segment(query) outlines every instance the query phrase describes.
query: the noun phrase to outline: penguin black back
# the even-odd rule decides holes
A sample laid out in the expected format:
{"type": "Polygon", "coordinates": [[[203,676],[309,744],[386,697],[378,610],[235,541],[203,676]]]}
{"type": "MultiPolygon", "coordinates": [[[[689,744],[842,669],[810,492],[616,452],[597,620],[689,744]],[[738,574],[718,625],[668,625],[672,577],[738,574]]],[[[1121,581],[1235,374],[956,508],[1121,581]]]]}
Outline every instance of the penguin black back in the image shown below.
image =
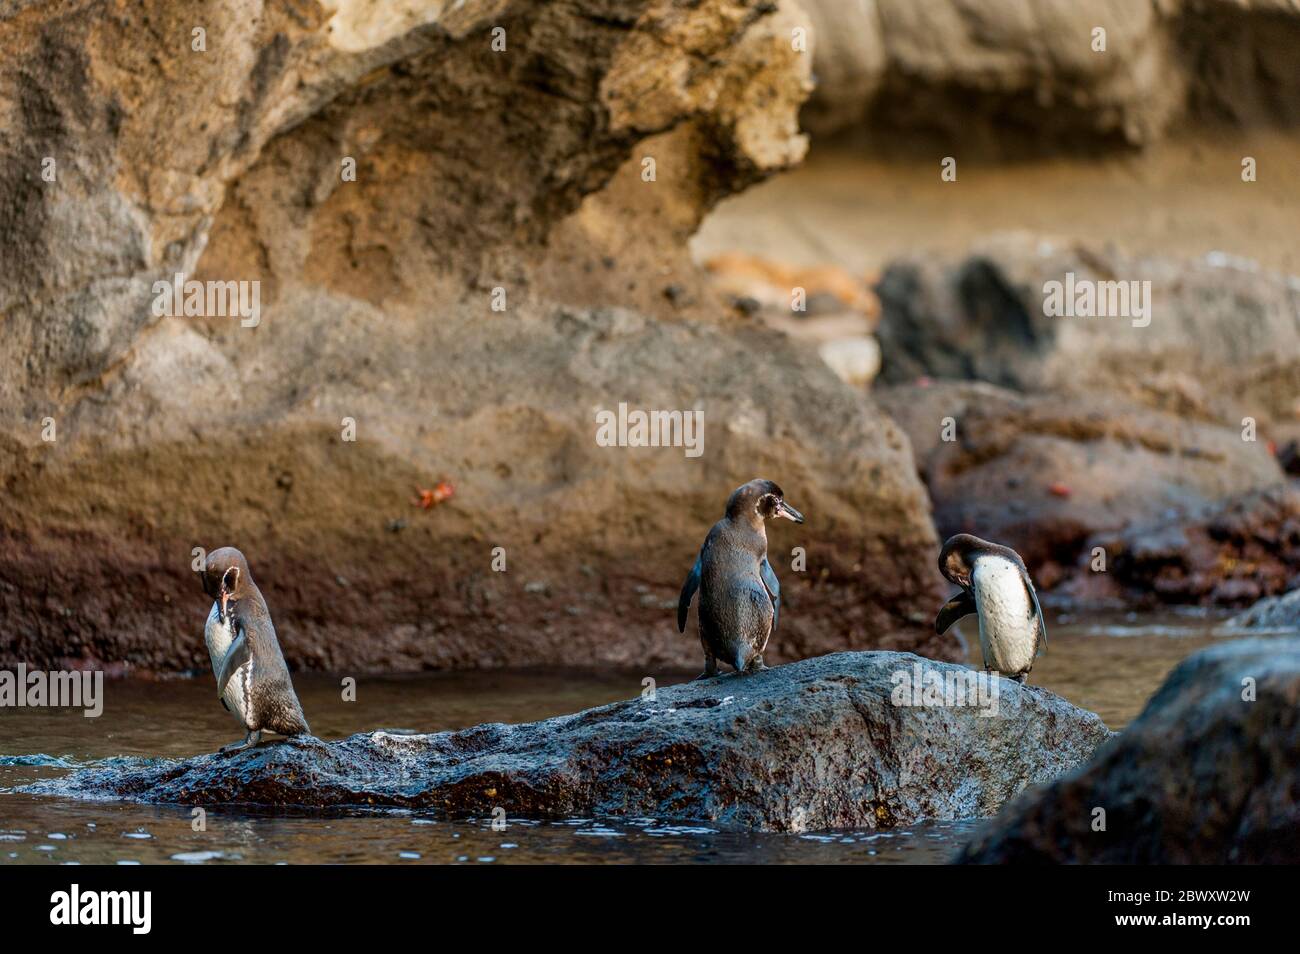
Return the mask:
{"type": "Polygon", "coordinates": [[[804,517],[786,503],[781,488],[770,480],[756,479],[737,488],[728,498],[723,518],[712,527],[682,588],[678,609],[678,630],[684,632],[690,604],[698,589],[700,593],[698,621],[701,641],[705,654],[705,670],[701,678],[716,675],[719,657],[741,672],[764,668],[761,654],[779,622],[780,586],[767,558],[766,520],[778,516],[802,523],[804,517]]]}

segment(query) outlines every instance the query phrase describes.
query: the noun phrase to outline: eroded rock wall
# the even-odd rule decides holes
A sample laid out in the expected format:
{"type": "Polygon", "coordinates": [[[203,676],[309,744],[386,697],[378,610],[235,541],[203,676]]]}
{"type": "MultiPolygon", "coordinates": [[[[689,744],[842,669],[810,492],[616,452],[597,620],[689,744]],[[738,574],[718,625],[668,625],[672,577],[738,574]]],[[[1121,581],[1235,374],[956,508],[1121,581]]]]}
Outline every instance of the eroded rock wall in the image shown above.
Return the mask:
{"type": "Polygon", "coordinates": [[[686,257],[684,241],[714,201],[802,157],[796,113],[809,88],[809,62],[789,45],[790,6],[755,2],[159,3],[11,4],[0,18],[0,222],[3,353],[0,357],[0,661],[173,670],[206,665],[199,629],[206,607],[190,568],[195,547],[240,546],[268,599],[291,664],[345,670],[543,664],[694,665],[697,639],[676,634],[672,609],[683,576],[732,487],[759,474],[779,481],[810,522],[773,531],[771,549],[787,598],[775,659],[864,645],[954,652],[933,638],[926,618],[936,591],[934,530],[905,436],[866,398],[841,384],[808,349],[716,316],[686,257]],[[619,406],[704,412],[703,449],[598,447],[595,412],[619,406]],[[179,273],[198,281],[258,283],[259,319],[159,316],[155,283],[179,273]],[[427,511],[412,500],[442,480],[455,494],[427,511]],[[793,569],[795,547],[806,549],[806,569],[793,569]]]}

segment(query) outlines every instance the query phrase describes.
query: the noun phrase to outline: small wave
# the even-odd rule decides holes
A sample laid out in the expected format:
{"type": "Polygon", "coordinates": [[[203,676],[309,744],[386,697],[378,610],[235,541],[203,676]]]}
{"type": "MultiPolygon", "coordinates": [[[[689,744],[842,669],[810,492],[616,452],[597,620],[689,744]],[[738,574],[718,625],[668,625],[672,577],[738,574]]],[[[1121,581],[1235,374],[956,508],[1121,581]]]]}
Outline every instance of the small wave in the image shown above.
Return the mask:
{"type": "Polygon", "coordinates": [[[0,766],[44,767],[70,769],[78,768],[83,764],[63,757],[58,757],[39,753],[30,755],[18,755],[10,756],[0,755],[0,766]]]}
{"type": "Polygon", "coordinates": [[[1213,634],[1204,626],[1196,627],[1172,625],[1145,624],[1134,626],[1112,625],[1097,626],[1091,630],[1091,635],[1114,638],[1138,638],[1145,637],[1188,638],[1201,637],[1213,634]]]}
{"type": "Polygon", "coordinates": [[[74,799],[89,802],[104,802],[123,801],[122,797],[114,793],[84,788],[76,784],[70,784],[63,778],[57,779],[44,779],[11,788],[7,792],[31,796],[48,796],[74,799]]]}
{"type": "Polygon", "coordinates": [[[656,827],[648,827],[643,830],[645,834],[655,836],[689,836],[718,834],[718,830],[706,827],[683,825],[664,825],[656,827]]]}
{"type": "Polygon", "coordinates": [[[187,864],[201,864],[208,861],[225,859],[226,853],[219,851],[212,851],[200,851],[176,853],[170,856],[170,860],[187,864]]]}
{"type": "Polygon", "coordinates": [[[625,837],[625,833],[609,827],[600,826],[589,828],[580,828],[574,829],[573,834],[576,836],[581,836],[610,838],[625,837]]]}

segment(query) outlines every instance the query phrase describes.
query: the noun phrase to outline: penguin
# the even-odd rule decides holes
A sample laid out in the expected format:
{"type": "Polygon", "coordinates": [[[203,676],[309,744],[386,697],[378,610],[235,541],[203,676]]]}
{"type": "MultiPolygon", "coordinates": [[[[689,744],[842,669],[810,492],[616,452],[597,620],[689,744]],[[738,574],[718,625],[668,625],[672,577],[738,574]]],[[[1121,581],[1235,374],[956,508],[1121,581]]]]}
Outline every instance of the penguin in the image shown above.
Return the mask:
{"type": "Polygon", "coordinates": [[[223,747],[222,752],[238,751],[260,743],[264,729],[286,736],[311,733],[296,695],[263,596],[252,579],[244,555],[235,548],[225,547],[208,554],[201,575],[204,591],[215,600],[205,625],[205,639],[217,684],[218,698],[248,731],[244,741],[223,747]]]}
{"type": "Polygon", "coordinates": [[[766,668],[761,656],[779,621],[780,591],[776,576],[768,560],[765,521],[780,516],[802,524],[804,516],[785,502],[782,489],[770,480],[754,479],[736,489],[728,499],[724,516],[712,527],[680,593],[677,620],[679,632],[685,631],[690,602],[699,589],[698,626],[705,657],[705,669],[698,679],[710,678],[718,674],[717,659],[723,660],[739,672],[752,672],[766,668]]]}
{"type": "Polygon", "coordinates": [[[957,534],[946,540],[939,558],[939,567],[945,578],[963,589],[940,609],[935,622],[936,632],[942,635],[956,620],[973,613],[978,617],[980,642],[985,670],[997,672],[1023,684],[1032,667],[1034,658],[1045,650],[1047,638],[1045,622],[1037,596],[1023,560],[1015,551],[968,534],[957,534]]]}

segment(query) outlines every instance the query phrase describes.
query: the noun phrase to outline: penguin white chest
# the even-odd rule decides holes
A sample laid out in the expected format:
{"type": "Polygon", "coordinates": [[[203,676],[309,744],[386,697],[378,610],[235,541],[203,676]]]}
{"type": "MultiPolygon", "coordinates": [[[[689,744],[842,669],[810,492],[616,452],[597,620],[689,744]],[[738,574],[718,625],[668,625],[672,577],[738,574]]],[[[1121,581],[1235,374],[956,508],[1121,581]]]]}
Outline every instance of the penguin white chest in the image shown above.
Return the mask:
{"type": "Polygon", "coordinates": [[[221,663],[224,659],[233,641],[233,634],[229,625],[221,619],[218,603],[214,603],[205,624],[205,643],[209,652],[214,674],[219,671],[221,663]]]}
{"type": "MultiPolygon", "coordinates": [[[[214,603],[205,626],[205,641],[210,657],[214,678],[220,673],[221,667],[234,639],[234,634],[229,624],[221,619],[218,605],[214,603]]],[[[251,665],[245,664],[230,678],[222,698],[233,715],[247,725],[246,704],[251,674],[251,665]]]]}
{"type": "Polygon", "coordinates": [[[1030,669],[1037,643],[1037,614],[1019,565],[1001,556],[982,556],[973,561],[972,586],[978,614],[980,640],[985,666],[1006,674],[1017,674],[1030,669]]]}

